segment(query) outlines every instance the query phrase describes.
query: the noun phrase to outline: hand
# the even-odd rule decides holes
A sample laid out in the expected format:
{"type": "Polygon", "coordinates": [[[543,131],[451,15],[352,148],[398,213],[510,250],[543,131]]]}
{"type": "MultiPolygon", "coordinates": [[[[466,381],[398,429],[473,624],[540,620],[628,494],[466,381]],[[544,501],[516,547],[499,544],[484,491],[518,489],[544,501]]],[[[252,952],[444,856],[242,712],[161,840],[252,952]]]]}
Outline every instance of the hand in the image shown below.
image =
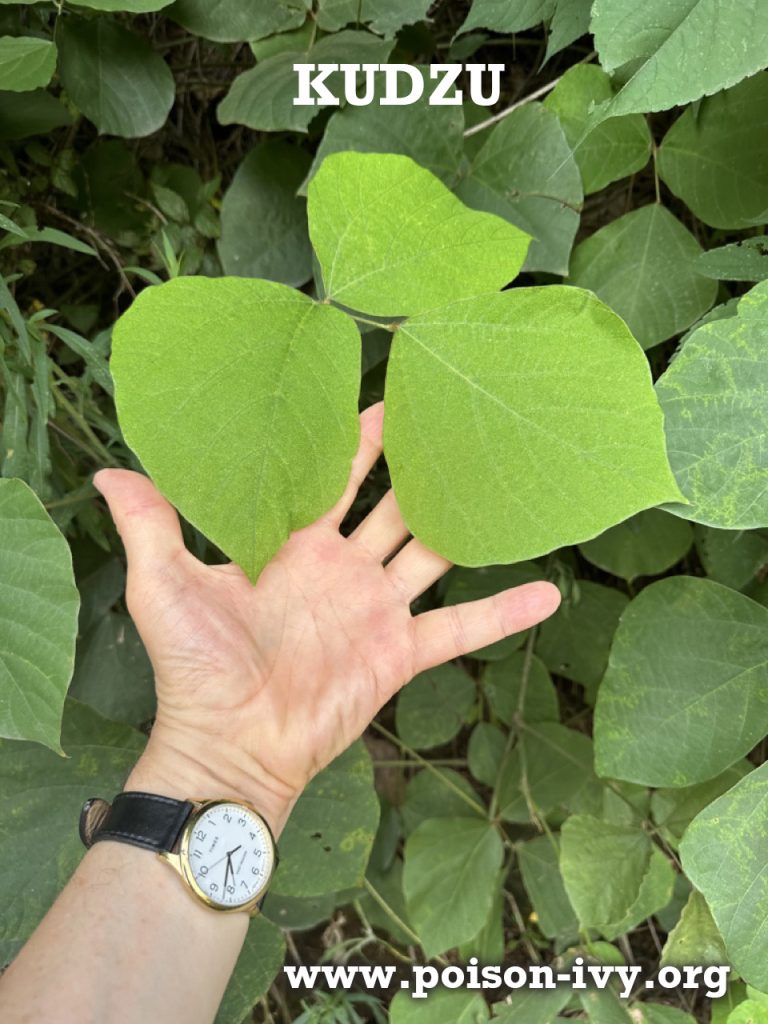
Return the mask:
{"type": "Polygon", "coordinates": [[[408,534],[391,490],[347,539],[338,530],[362,483],[380,455],[383,408],[378,404],[361,415],[361,441],[347,488],[336,506],[312,525],[293,533],[253,585],[237,565],[205,566],[185,548],[177,514],[146,477],[126,470],[101,470],[93,481],[106,499],[125,546],[128,564],[127,603],[155,670],[158,707],[150,742],[128,783],[132,789],[146,788],[177,797],[239,797],[256,805],[278,832],[307,781],[364,732],[375,713],[415,674],[527,628],[549,616],[559,605],[558,589],[546,582],[528,584],[483,600],[412,616],[409,605],[451,566],[408,534]]]}

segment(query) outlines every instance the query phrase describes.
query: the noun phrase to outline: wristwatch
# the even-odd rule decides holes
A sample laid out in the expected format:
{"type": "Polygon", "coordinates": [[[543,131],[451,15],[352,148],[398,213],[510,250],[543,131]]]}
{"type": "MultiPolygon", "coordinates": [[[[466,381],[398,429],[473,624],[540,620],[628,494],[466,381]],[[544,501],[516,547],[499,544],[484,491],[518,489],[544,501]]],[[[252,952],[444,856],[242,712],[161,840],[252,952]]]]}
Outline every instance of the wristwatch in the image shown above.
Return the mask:
{"type": "Polygon", "coordinates": [[[209,908],[224,912],[245,911],[253,915],[259,911],[278,860],[275,843],[269,825],[251,804],[224,799],[183,801],[150,793],[127,791],[119,794],[111,804],[100,798],[90,798],[82,807],[79,824],[80,837],[87,848],[100,841],[113,840],[138,846],[154,852],[177,871],[195,897],[209,908]]]}

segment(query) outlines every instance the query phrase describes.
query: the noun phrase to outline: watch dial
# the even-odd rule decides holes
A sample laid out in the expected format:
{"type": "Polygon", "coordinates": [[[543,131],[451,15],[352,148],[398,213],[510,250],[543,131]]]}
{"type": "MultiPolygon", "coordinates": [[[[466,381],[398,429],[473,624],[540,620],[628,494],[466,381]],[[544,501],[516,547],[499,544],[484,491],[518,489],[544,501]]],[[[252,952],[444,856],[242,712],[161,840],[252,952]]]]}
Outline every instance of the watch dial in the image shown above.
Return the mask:
{"type": "Polygon", "coordinates": [[[188,844],[188,863],[196,883],[209,899],[223,906],[236,906],[246,903],[263,888],[273,868],[273,845],[267,828],[255,814],[240,805],[223,803],[209,808],[196,819],[188,844]]]}

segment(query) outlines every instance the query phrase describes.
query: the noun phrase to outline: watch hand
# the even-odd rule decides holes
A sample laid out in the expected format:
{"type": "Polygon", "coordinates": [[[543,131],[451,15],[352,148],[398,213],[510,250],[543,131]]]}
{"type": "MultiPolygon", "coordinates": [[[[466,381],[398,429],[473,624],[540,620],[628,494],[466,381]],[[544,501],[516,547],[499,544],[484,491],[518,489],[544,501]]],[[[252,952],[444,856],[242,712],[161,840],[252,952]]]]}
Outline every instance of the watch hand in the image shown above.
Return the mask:
{"type": "Polygon", "coordinates": [[[225,870],[224,887],[226,888],[229,873],[232,869],[231,861],[229,853],[226,857],[227,864],[225,870]]]}

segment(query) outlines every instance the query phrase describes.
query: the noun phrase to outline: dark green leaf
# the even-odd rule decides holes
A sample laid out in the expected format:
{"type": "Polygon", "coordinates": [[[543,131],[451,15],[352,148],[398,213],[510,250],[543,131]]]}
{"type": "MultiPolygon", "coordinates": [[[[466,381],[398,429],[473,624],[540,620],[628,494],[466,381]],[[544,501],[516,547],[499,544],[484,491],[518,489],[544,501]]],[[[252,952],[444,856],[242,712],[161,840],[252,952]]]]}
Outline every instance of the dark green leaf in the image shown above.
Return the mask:
{"type": "Polygon", "coordinates": [[[443,744],[454,738],[462,726],[476,699],[476,689],[473,680],[458,666],[448,663],[432,669],[417,676],[400,692],[396,709],[396,726],[398,735],[405,744],[416,749],[426,749],[443,744]]]}
{"type": "Polygon", "coordinates": [[[167,12],[168,16],[192,33],[217,42],[237,42],[245,40],[256,40],[298,27],[305,21],[310,3],[306,0],[177,0],[167,12]]]}
{"type": "Polygon", "coordinates": [[[693,531],[687,523],[674,516],[657,509],[649,509],[612,528],[593,540],[578,546],[583,556],[594,565],[630,582],[641,576],[661,574],[674,566],[689,550],[693,542],[693,531]]]}

